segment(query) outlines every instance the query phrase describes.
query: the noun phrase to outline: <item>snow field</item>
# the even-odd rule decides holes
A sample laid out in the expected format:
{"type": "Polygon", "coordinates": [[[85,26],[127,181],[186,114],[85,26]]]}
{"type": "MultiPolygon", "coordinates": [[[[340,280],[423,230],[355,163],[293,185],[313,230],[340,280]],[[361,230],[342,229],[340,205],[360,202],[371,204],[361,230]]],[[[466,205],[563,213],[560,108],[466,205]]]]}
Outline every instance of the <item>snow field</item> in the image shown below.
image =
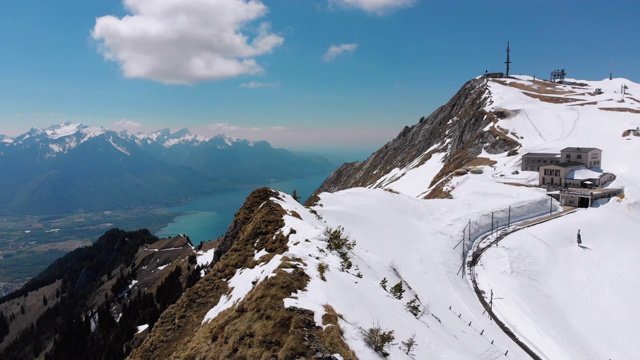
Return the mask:
{"type": "MultiPolygon", "coordinates": [[[[600,110],[604,107],[640,108],[634,100],[618,103],[620,85],[628,84],[628,93],[640,93],[640,86],[623,79],[591,83],[577,94],[549,95],[580,99],[581,106],[549,103],[524,95],[521,90],[494,82],[489,82],[490,100],[487,110],[506,109],[515,115],[499,121],[496,125],[508,130],[522,146],[516,156],[481,154],[498,162],[492,167],[484,166],[484,173],[453,178],[449,185],[453,200],[421,200],[434,176],[442,166],[442,153],[423,163],[418,159],[404,169],[395,169],[370,188],[355,188],[333,193],[323,193],[317,206],[307,209],[285,194],[274,200],[288,212],[282,232],[290,235],[287,256],[303,258],[306,273],[312,278],[307,288],[285,299],[285,305],[314,310],[316,323],[322,327],[323,305],[330,305],[344,318],[339,321],[347,343],[362,359],[378,357],[364,342],[361,330],[378,325],[384,330],[394,330],[395,344],[388,349],[393,359],[410,359],[400,348],[400,343],[415,334],[417,343],[414,353],[416,359],[529,359],[527,355],[502,332],[486,315],[467,279],[460,279],[461,248],[454,249],[467,223],[472,222],[472,239],[491,230],[491,212],[503,214],[512,206],[512,222],[545,214],[549,211],[549,200],[544,189],[506,184],[537,185],[537,173],[519,171],[521,155],[528,152],[557,152],[568,146],[595,147],[603,149],[603,169],[619,176],[610,187],[625,186],[625,199],[615,199],[597,208],[586,209],[515,232],[485,252],[476,270],[478,283],[487,298],[493,288],[495,313],[543,359],[629,359],[637,357],[640,315],[634,300],[640,298],[640,241],[637,235],[640,228],[640,162],[640,138],[622,138],[622,131],[640,126],[640,114],[632,112],[600,110]],[[340,271],[340,256],[325,249],[324,229],[343,227],[348,238],[357,242],[349,255],[354,267],[345,272],[340,271]],[[415,295],[431,312],[418,320],[404,307],[415,295]],[[387,290],[402,280],[404,297],[399,301],[381,287],[380,280],[388,279],[387,290]],[[575,241],[576,229],[581,229],[585,248],[579,248],[575,241]],[[322,281],[317,267],[320,263],[328,265],[322,281]],[[601,88],[604,94],[592,95],[594,88],[601,88]],[[391,268],[398,269],[401,279],[391,268]]],[[[232,305],[247,294],[246,284],[270,275],[280,262],[279,256],[254,269],[240,270],[230,282],[233,292],[212,314],[232,305]]],[[[528,77],[508,81],[530,84],[528,77]]]]}
{"type": "Polygon", "coordinates": [[[544,359],[632,359],[640,352],[637,301],[640,296],[640,242],[636,234],[640,220],[637,205],[630,208],[614,200],[599,208],[588,209],[516,232],[504,239],[498,247],[486,252],[477,270],[479,284],[482,289],[494,288],[495,295],[504,299],[495,302],[495,310],[504,321],[534,347],[544,359]],[[576,246],[577,229],[581,229],[583,248],[576,246]]]}

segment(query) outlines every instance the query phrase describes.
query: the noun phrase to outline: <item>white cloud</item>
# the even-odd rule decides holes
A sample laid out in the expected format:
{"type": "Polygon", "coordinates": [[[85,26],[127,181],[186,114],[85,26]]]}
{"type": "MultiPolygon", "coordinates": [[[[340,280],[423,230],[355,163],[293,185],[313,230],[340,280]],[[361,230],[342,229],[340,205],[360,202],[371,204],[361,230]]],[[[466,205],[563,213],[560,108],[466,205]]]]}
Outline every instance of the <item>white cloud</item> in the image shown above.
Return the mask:
{"type": "Polygon", "coordinates": [[[326,62],[330,62],[334,60],[338,56],[346,52],[353,53],[357,48],[359,44],[353,43],[349,44],[331,45],[322,58],[326,62]]]}
{"type": "Polygon", "coordinates": [[[121,67],[125,77],[148,79],[170,84],[189,84],[201,81],[216,80],[248,74],[262,73],[263,69],[254,58],[271,52],[283,43],[283,38],[271,32],[269,23],[264,22],[258,25],[252,38],[247,34],[250,23],[266,15],[268,8],[258,0],[124,0],[125,7],[130,14],[120,18],[110,15],[97,18],[91,36],[100,43],[100,50],[106,60],[117,62],[121,67]]]}
{"type": "Polygon", "coordinates": [[[271,83],[253,82],[249,82],[247,83],[243,83],[239,86],[252,89],[255,88],[275,88],[279,87],[279,83],[271,83]]]}
{"type": "Polygon", "coordinates": [[[142,124],[140,123],[135,122],[131,120],[125,119],[121,119],[113,124],[114,128],[119,129],[127,130],[131,130],[138,129],[142,127],[142,124]]]}
{"type": "Polygon", "coordinates": [[[205,126],[205,127],[209,132],[209,133],[214,135],[241,130],[243,128],[227,123],[213,123],[211,124],[205,126]]]}
{"type": "Polygon", "coordinates": [[[402,8],[409,7],[415,4],[417,0],[329,0],[329,5],[336,5],[350,8],[354,8],[362,10],[366,12],[378,15],[383,15],[395,10],[402,8]]]}

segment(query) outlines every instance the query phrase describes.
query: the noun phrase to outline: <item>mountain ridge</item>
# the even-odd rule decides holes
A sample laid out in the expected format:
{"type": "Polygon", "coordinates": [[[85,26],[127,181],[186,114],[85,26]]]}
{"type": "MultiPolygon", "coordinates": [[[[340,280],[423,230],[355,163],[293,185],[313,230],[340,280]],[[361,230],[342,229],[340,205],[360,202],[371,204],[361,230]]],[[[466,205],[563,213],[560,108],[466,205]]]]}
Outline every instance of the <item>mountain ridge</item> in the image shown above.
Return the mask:
{"type": "Polygon", "coordinates": [[[209,139],[189,133],[187,129],[172,131],[165,129],[150,133],[133,135],[127,132],[117,132],[100,128],[67,122],[44,129],[32,129],[14,138],[4,137],[0,145],[0,165],[7,173],[0,181],[5,190],[0,196],[0,213],[23,215],[54,214],[177,205],[190,197],[221,191],[253,187],[272,182],[301,178],[327,172],[334,167],[324,158],[297,155],[285,149],[272,148],[267,142],[235,139],[222,134],[209,139]]]}
{"type": "MultiPolygon", "coordinates": [[[[466,82],[451,99],[428,116],[421,118],[417,124],[405,127],[396,138],[386,144],[365,161],[345,164],[329,176],[316,192],[333,192],[348,188],[360,186],[380,186],[379,180],[394,169],[401,169],[410,166],[415,167],[414,162],[424,163],[437,154],[443,154],[444,167],[442,173],[432,180],[430,187],[437,184],[443,177],[474,159],[484,150],[490,153],[499,153],[517,148],[519,144],[515,141],[496,134],[494,128],[484,129],[495,120],[495,115],[485,110],[487,99],[487,78],[479,77],[466,82]]],[[[430,197],[443,196],[432,190],[430,197]]]]}

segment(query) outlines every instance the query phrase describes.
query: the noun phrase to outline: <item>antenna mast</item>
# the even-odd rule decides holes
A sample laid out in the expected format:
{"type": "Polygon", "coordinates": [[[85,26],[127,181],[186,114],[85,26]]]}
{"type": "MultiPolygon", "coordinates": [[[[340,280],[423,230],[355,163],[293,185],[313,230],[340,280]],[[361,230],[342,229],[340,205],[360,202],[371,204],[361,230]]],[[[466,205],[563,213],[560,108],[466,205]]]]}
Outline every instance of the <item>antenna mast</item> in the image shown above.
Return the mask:
{"type": "Polygon", "coordinates": [[[510,62],[510,47],[509,42],[508,40],[506,52],[507,55],[505,65],[506,63],[506,76],[509,76],[511,60],[510,62]]]}

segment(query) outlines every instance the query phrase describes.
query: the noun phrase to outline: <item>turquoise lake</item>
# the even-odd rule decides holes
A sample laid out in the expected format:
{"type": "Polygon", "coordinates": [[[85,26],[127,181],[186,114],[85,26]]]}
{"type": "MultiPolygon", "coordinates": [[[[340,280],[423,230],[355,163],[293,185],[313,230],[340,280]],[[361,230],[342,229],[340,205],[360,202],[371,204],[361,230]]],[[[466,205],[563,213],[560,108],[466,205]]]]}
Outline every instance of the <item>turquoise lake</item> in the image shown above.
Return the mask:
{"type": "MultiPolygon", "coordinates": [[[[189,203],[168,209],[172,212],[188,214],[178,216],[170,223],[159,231],[155,235],[161,238],[184,234],[188,236],[195,246],[202,241],[213,240],[224,234],[233,219],[235,213],[242,205],[245,199],[253,189],[240,190],[216,193],[192,199],[189,203]]],[[[329,174],[328,173],[307,178],[267,184],[265,186],[291,194],[295,188],[302,202],[314,191],[319,187],[329,174]]]]}

